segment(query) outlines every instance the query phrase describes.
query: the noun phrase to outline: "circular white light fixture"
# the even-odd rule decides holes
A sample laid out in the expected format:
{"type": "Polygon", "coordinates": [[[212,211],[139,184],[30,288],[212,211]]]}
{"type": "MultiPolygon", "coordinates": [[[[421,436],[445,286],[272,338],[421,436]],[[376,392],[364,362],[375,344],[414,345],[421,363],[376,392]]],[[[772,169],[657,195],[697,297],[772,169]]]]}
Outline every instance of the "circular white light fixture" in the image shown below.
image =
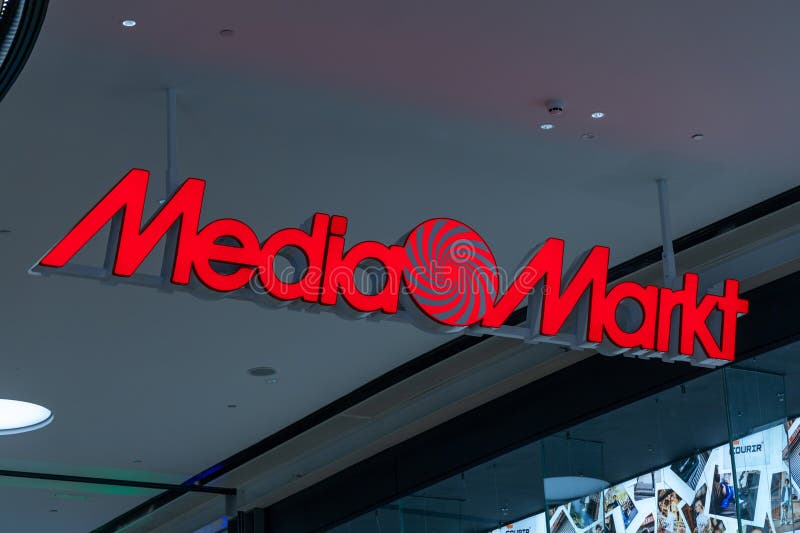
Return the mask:
{"type": "Polygon", "coordinates": [[[543,123],[539,125],[540,129],[547,131],[548,130],[552,130],[554,127],[554,125],[550,123],[543,123]]]}
{"type": "Polygon", "coordinates": [[[597,111],[590,114],[593,119],[600,119],[606,116],[604,112],[597,111]]]}
{"type": "Polygon", "coordinates": [[[28,402],[6,399],[0,399],[0,435],[7,435],[21,433],[35,430],[47,426],[53,419],[52,411],[42,406],[28,402]]]}
{"type": "Polygon", "coordinates": [[[609,483],[603,480],[591,477],[577,476],[559,476],[559,477],[544,478],[544,486],[546,499],[551,502],[565,502],[574,500],[590,494],[598,492],[608,487],[609,483]]]}
{"type": "Polygon", "coordinates": [[[137,22],[135,20],[131,19],[126,19],[121,22],[121,23],[123,27],[130,28],[136,26],[137,22]]]}
{"type": "Polygon", "coordinates": [[[696,133],[691,136],[691,139],[695,141],[699,141],[704,139],[704,135],[701,133],[696,133]]]}

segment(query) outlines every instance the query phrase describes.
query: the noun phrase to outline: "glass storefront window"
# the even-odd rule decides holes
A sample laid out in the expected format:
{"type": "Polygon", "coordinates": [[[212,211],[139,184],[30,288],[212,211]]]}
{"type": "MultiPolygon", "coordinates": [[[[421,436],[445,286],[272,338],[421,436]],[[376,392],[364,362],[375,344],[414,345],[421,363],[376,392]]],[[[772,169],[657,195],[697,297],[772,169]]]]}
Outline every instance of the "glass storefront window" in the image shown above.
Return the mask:
{"type": "MultiPolygon", "coordinates": [[[[701,377],[663,390],[519,449],[403,499],[335,530],[339,532],[394,531],[404,532],[569,533],[787,533],[800,529],[800,395],[786,389],[800,373],[800,364],[791,359],[800,354],[798,344],[705,374],[701,377]],[[375,518],[386,517],[377,529],[375,518]]],[[[653,361],[654,369],[663,362],[653,361]]]]}

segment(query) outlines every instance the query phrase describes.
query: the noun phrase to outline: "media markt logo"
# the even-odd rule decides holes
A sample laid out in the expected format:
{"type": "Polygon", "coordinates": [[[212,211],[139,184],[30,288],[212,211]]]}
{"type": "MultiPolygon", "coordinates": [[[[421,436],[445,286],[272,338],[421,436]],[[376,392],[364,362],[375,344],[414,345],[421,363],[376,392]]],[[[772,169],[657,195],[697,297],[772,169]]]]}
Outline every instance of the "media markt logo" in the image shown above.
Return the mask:
{"type": "Polygon", "coordinates": [[[725,280],[722,294],[698,294],[698,275],[685,273],[681,289],[642,285],[628,281],[608,287],[609,248],[595,245],[564,272],[564,241],[551,237],[529,252],[503,291],[500,284],[504,273],[497,265],[489,246],[474,229],[454,219],[436,218],[422,222],[396,244],[388,245],[369,240],[346,247],[347,217],[317,213],[306,227],[280,229],[262,241],[246,223],[226,217],[199,227],[206,182],[189,177],[143,226],[142,220],[150,173],[134,168],[105,195],[31,270],[35,273],[47,273],[57,269],[64,273],[103,279],[113,275],[144,285],[194,288],[195,280],[216,293],[231,293],[275,307],[302,303],[305,310],[330,310],[350,318],[377,318],[394,314],[422,328],[452,333],[469,328],[482,334],[502,331],[510,314],[527,299],[529,328],[537,333],[531,342],[563,342],[563,329],[570,328],[569,344],[579,347],[597,347],[615,353],[676,352],[691,357],[699,346],[705,357],[724,361],[734,359],[737,316],[747,312],[749,303],[739,297],[739,281],[725,280]],[[103,268],[67,264],[108,222],[112,228],[103,268]],[[167,249],[160,278],[137,274],[138,267],[166,235],[167,249]],[[275,265],[279,257],[291,264],[288,276],[275,265]],[[708,319],[715,314],[720,327],[712,334],[708,319]]]}

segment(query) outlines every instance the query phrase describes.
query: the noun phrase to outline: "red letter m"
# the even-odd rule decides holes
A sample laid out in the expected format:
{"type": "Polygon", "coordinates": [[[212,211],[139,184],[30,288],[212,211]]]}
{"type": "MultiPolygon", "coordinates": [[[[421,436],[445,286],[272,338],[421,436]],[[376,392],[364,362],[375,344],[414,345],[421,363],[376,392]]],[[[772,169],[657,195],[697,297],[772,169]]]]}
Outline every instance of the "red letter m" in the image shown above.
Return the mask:
{"type": "MultiPolygon", "coordinates": [[[[602,300],[605,296],[609,255],[608,247],[595,246],[575,271],[562,292],[564,244],[562,240],[550,238],[534,254],[527,264],[520,272],[508,290],[492,309],[487,312],[482,321],[482,326],[495,328],[500,327],[516,307],[541,283],[543,295],[542,309],[532,311],[540,314],[540,334],[549,336],[556,335],[583,295],[589,290],[592,305],[602,300]]],[[[597,320],[596,313],[590,313],[587,339],[593,342],[602,342],[602,322],[597,320]]]]}
{"type": "MultiPolygon", "coordinates": [[[[63,267],[99,230],[116,216],[121,216],[121,225],[112,273],[119,276],[131,276],[168,230],[180,219],[180,226],[172,278],[173,283],[186,284],[189,280],[193,243],[197,232],[205,185],[203,180],[188,178],[183,184],[142,229],[142,218],[150,172],[134,168],[115,186],[78,222],[74,228],[41,259],[40,265],[51,267],[63,267]]],[[[117,237],[112,234],[112,241],[117,237]]]]}

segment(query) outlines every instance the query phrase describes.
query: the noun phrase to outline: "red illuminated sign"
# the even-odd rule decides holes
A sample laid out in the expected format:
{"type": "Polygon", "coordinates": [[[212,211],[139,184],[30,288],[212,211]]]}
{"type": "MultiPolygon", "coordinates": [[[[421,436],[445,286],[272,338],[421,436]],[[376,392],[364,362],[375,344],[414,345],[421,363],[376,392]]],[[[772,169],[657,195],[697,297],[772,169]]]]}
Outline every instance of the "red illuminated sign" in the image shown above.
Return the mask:
{"type": "Polygon", "coordinates": [[[511,313],[527,298],[536,295],[528,304],[538,306],[530,316],[541,336],[556,336],[569,318],[581,306],[581,345],[609,341],[619,348],[670,352],[671,331],[678,331],[678,353],[691,356],[698,344],[708,358],[734,360],[736,317],[748,311],[748,302],[739,297],[739,282],[726,279],[722,293],[698,295],[698,275],[685,274],[682,288],[675,289],[624,282],[608,287],[609,248],[595,245],[575,267],[569,279],[564,279],[564,241],[552,237],[534,250],[501,295],[501,275],[490,248],[474,230],[459,221],[443,218],[430,219],[418,225],[399,244],[387,245],[369,240],[347,247],[345,242],[348,220],[343,216],[315,213],[308,228],[283,228],[262,241],[247,224],[227,217],[199,227],[205,181],[190,177],[143,227],[142,222],[149,172],[134,168],[40,260],[40,267],[63,268],[88,241],[116,216],[119,235],[111,235],[117,244],[111,274],[124,277],[132,276],[171,227],[177,234],[170,280],[175,285],[188,285],[193,276],[215,292],[253,290],[278,303],[301,301],[320,306],[346,307],[365,316],[372,313],[394,314],[401,310],[412,318],[454,328],[468,327],[501,328],[511,313]],[[620,324],[618,316],[621,305],[638,311],[636,325],[620,324]],[[717,339],[708,324],[712,313],[721,317],[717,339]],[[278,266],[277,258],[284,258],[292,264],[289,277],[278,266]]]}

